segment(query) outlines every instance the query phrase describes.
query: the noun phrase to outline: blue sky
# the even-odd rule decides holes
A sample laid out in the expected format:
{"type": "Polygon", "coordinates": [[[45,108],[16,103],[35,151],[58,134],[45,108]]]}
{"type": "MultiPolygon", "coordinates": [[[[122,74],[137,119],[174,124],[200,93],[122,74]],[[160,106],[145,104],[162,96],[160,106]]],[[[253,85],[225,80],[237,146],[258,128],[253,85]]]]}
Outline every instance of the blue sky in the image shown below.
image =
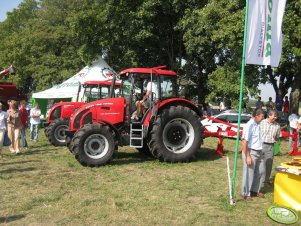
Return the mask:
{"type": "Polygon", "coordinates": [[[15,8],[17,8],[17,6],[23,1],[21,0],[0,0],[0,21],[2,21],[6,19],[6,13],[11,11],[15,8]]]}

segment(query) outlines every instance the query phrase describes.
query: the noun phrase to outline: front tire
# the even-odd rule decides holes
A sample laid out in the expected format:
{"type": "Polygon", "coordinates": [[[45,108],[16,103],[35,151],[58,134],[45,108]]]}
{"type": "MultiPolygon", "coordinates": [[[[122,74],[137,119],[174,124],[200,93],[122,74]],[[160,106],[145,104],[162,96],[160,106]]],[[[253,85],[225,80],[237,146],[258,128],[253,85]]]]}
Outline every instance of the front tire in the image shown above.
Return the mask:
{"type": "Polygon", "coordinates": [[[55,120],[51,123],[50,124],[45,131],[46,133],[46,135],[50,143],[55,146],[64,146],[66,145],[65,130],[69,128],[69,120],[62,118],[60,118],[55,120]]]}
{"type": "Polygon", "coordinates": [[[93,123],[95,124],[87,124],[85,125],[75,133],[74,137],[70,146],[72,149],[72,153],[75,154],[75,158],[84,166],[94,167],[97,166],[101,166],[106,164],[110,162],[114,154],[117,149],[117,143],[115,139],[115,133],[111,130],[109,126],[93,123]]]}
{"type": "Polygon", "coordinates": [[[193,111],[190,108],[182,106],[171,106],[170,108],[164,109],[160,115],[159,114],[157,118],[150,133],[150,137],[149,146],[152,154],[158,158],[162,161],[171,162],[186,162],[190,161],[195,158],[195,156],[200,147],[201,135],[201,125],[199,116],[193,111]]]}

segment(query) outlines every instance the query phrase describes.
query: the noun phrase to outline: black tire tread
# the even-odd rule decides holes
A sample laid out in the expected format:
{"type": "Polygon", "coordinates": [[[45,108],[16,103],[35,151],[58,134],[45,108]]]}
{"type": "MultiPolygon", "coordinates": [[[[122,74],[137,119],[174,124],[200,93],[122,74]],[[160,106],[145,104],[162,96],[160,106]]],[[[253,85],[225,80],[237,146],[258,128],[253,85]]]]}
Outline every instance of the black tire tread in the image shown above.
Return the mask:
{"type": "Polygon", "coordinates": [[[150,150],[153,156],[157,157],[160,161],[169,162],[188,162],[194,160],[197,152],[200,148],[201,132],[201,128],[200,117],[193,111],[190,108],[182,106],[171,106],[171,107],[163,110],[161,114],[159,114],[153,125],[148,137],[150,150]],[[162,125],[164,126],[172,117],[183,118],[190,122],[194,124],[195,130],[195,139],[193,144],[191,148],[184,153],[176,154],[171,152],[166,149],[163,143],[162,132],[163,130],[162,125]]]}
{"type": "Polygon", "coordinates": [[[65,146],[66,144],[66,142],[61,142],[55,139],[54,132],[55,130],[58,125],[65,125],[69,126],[69,120],[68,120],[64,118],[60,118],[55,120],[51,123],[49,125],[45,130],[45,132],[46,136],[51,144],[55,146],[65,146]]]}
{"type": "Polygon", "coordinates": [[[116,137],[115,133],[109,126],[95,123],[91,124],[86,124],[75,133],[70,145],[71,152],[75,155],[75,157],[80,164],[84,166],[92,167],[96,167],[108,164],[112,159],[116,153],[117,152],[118,144],[117,140],[114,138],[116,137]],[[92,131],[99,132],[100,130],[106,133],[110,134],[110,136],[113,140],[114,144],[114,152],[109,158],[106,162],[102,161],[87,160],[87,159],[88,158],[83,155],[83,150],[81,150],[81,144],[87,135],[89,133],[94,132],[92,131]]]}

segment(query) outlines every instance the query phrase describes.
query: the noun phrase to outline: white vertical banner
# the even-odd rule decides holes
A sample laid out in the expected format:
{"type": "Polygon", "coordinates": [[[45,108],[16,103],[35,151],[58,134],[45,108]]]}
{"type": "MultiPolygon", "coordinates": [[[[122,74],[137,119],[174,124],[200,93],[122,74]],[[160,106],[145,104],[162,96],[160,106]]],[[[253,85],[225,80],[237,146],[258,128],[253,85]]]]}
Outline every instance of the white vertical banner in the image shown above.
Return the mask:
{"type": "Polygon", "coordinates": [[[273,67],[278,67],[280,60],[282,49],[282,31],[281,27],[285,8],[286,0],[249,0],[248,22],[247,29],[246,52],[246,64],[266,65],[270,65],[273,67]]]}

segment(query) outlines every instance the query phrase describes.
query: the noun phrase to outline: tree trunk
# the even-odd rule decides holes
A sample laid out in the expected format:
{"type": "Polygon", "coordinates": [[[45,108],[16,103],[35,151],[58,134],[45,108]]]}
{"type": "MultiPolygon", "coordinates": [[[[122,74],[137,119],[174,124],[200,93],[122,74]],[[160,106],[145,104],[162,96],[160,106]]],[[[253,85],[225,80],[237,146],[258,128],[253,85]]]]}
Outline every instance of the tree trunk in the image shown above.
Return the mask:
{"type": "Polygon", "coordinates": [[[300,90],[301,89],[297,88],[291,92],[290,99],[290,111],[291,113],[294,109],[296,113],[299,113],[300,116],[301,112],[298,112],[299,107],[300,97],[300,90]]]}
{"type": "Polygon", "coordinates": [[[301,115],[301,112],[298,112],[299,109],[300,111],[301,91],[301,76],[299,75],[297,76],[295,76],[294,82],[293,82],[291,94],[290,101],[290,110],[291,112],[294,108],[298,114],[301,115]]]}

